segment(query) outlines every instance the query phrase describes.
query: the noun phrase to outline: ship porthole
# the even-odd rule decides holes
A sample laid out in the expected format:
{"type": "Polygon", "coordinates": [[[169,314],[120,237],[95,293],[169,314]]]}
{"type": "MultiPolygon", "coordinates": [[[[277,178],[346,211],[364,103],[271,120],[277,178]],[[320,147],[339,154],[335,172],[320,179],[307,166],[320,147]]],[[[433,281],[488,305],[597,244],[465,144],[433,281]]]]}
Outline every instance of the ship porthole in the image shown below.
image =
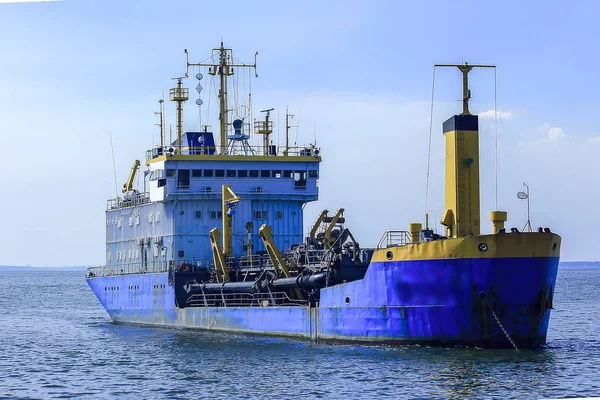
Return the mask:
{"type": "Polygon", "coordinates": [[[557,243],[555,242],[552,247],[552,250],[555,251],[557,247],[557,243]]]}
{"type": "Polygon", "coordinates": [[[484,252],[488,250],[488,248],[487,244],[483,243],[479,243],[478,247],[479,251],[484,252]]]}
{"type": "Polygon", "coordinates": [[[390,251],[389,250],[386,254],[386,258],[389,260],[392,260],[393,258],[393,253],[390,251]]]}
{"type": "Polygon", "coordinates": [[[346,297],[345,300],[345,302],[347,305],[350,304],[350,297],[346,297]]]}

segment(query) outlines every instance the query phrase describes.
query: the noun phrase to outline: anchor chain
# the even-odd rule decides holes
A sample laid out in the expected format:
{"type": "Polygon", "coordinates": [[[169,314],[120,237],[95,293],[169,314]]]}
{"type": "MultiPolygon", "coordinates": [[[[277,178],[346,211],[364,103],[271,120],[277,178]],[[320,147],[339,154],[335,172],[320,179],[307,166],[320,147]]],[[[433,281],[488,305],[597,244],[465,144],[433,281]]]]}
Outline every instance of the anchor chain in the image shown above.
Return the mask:
{"type": "Polygon", "coordinates": [[[490,303],[488,302],[487,297],[484,297],[484,299],[496,321],[499,326],[509,341],[516,351],[519,351],[517,346],[503,326],[500,321],[493,309],[490,303]]]}

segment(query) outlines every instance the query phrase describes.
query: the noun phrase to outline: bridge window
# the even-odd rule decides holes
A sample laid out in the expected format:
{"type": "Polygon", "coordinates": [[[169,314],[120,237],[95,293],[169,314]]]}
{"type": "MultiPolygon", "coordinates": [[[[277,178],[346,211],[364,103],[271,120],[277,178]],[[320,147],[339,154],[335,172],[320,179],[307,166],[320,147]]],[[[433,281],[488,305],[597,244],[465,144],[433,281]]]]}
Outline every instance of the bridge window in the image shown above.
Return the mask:
{"type": "Polygon", "coordinates": [[[249,177],[248,176],[248,171],[246,170],[239,170],[237,171],[238,177],[243,178],[249,177]]]}
{"type": "Polygon", "coordinates": [[[222,211],[218,211],[212,210],[210,212],[210,219],[222,219],[222,211]]]}
{"type": "Polygon", "coordinates": [[[224,177],[225,175],[225,171],[221,169],[217,169],[219,170],[215,170],[215,177],[224,177]]]}
{"type": "Polygon", "coordinates": [[[202,212],[201,210],[197,210],[196,212],[195,210],[195,219],[202,219],[202,212]]]}
{"type": "Polygon", "coordinates": [[[255,210],[254,213],[254,218],[258,220],[263,219],[267,219],[267,211],[265,210],[255,210]]]}
{"type": "Polygon", "coordinates": [[[281,210],[277,210],[279,211],[276,211],[276,219],[282,219],[283,217],[283,212],[281,210]]]}
{"type": "Polygon", "coordinates": [[[226,172],[226,176],[232,178],[236,177],[236,175],[237,171],[235,170],[227,170],[226,172]]]}
{"type": "Polygon", "coordinates": [[[252,178],[256,178],[260,175],[259,174],[258,170],[250,170],[249,172],[249,176],[252,178]]]}
{"type": "Polygon", "coordinates": [[[161,178],[163,178],[163,172],[165,172],[161,169],[157,169],[157,170],[150,171],[149,180],[152,181],[157,180],[161,178]]]}
{"type": "Polygon", "coordinates": [[[198,169],[193,169],[192,172],[192,177],[196,178],[201,177],[202,177],[202,170],[198,169]]]}
{"type": "Polygon", "coordinates": [[[188,189],[190,186],[190,170],[186,169],[180,169],[182,170],[178,170],[178,174],[177,187],[179,188],[188,189]]]}
{"type": "Polygon", "coordinates": [[[272,177],[275,178],[281,178],[282,176],[282,171],[280,170],[273,170],[272,173],[272,177]]]}
{"type": "Polygon", "coordinates": [[[214,175],[214,171],[211,169],[205,169],[204,172],[204,177],[213,177],[214,175]]]}
{"type": "Polygon", "coordinates": [[[294,184],[295,188],[306,188],[306,171],[295,171],[294,174],[294,184]]]}
{"type": "Polygon", "coordinates": [[[266,178],[270,177],[271,173],[271,171],[269,170],[261,170],[261,178],[266,178]]]}
{"type": "Polygon", "coordinates": [[[166,176],[169,177],[175,177],[176,175],[176,169],[167,169],[166,172],[166,176]]]}
{"type": "Polygon", "coordinates": [[[309,178],[318,178],[318,170],[309,170],[308,173],[309,178]]]}
{"type": "Polygon", "coordinates": [[[283,173],[284,178],[288,178],[292,177],[292,171],[290,170],[284,170],[284,175],[283,173]]]}

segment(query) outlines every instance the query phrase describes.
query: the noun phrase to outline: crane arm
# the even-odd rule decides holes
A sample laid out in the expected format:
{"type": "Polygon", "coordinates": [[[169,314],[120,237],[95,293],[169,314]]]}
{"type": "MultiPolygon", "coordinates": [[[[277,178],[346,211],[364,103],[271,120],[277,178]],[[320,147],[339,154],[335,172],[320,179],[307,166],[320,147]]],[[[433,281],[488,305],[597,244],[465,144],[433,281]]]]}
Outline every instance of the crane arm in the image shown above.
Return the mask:
{"type": "Polygon", "coordinates": [[[223,240],[223,253],[230,258],[233,254],[232,247],[232,217],[235,212],[235,204],[243,200],[233,192],[230,185],[222,185],[222,218],[223,240]]]}
{"type": "Polygon", "coordinates": [[[218,282],[229,282],[230,280],[223,251],[221,247],[220,240],[220,236],[221,234],[218,228],[213,228],[209,233],[213,258],[217,274],[217,278],[218,282]]]}
{"type": "Polygon", "coordinates": [[[326,230],[324,235],[326,248],[330,248],[332,243],[331,240],[331,233],[333,229],[343,215],[344,211],[345,211],[344,208],[340,208],[337,212],[332,219],[332,220],[326,230]]]}
{"type": "Polygon", "coordinates": [[[139,160],[135,160],[133,166],[131,170],[128,178],[126,182],[123,186],[122,192],[124,193],[128,192],[132,190],[135,177],[138,169],[140,165],[140,161],[139,160]]]}
{"type": "Polygon", "coordinates": [[[323,210],[315,223],[312,228],[309,235],[310,238],[315,238],[317,232],[323,220],[327,215],[330,211],[326,209],[324,210],[323,210]]]}
{"type": "MultiPolygon", "coordinates": [[[[269,257],[276,271],[279,275],[283,274],[286,278],[292,277],[287,264],[276,247],[272,238],[272,230],[267,224],[263,224],[259,229],[259,235],[263,242],[267,251],[269,257]]],[[[295,293],[299,300],[303,298],[301,293],[298,289],[295,289],[295,293]]],[[[296,266],[293,262],[289,261],[292,266],[296,266]]]]}

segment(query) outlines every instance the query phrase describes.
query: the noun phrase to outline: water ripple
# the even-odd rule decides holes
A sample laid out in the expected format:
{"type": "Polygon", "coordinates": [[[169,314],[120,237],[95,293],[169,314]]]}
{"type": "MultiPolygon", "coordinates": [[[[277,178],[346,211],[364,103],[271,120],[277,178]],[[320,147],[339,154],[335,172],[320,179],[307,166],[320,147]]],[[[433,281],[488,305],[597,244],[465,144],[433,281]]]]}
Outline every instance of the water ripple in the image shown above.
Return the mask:
{"type": "Polygon", "coordinates": [[[600,395],[600,382],[594,361],[600,356],[599,324],[596,317],[596,308],[600,301],[600,292],[590,289],[589,282],[600,282],[600,268],[572,268],[560,270],[555,299],[556,310],[552,316],[547,344],[539,350],[489,350],[474,348],[432,348],[425,346],[402,346],[319,345],[295,340],[174,329],[139,327],[113,324],[88,288],[81,273],[0,273],[0,398],[157,398],[192,399],[208,397],[233,399],[270,398],[429,398],[450,399],[473,398],[544,398],[600,395]]]}

